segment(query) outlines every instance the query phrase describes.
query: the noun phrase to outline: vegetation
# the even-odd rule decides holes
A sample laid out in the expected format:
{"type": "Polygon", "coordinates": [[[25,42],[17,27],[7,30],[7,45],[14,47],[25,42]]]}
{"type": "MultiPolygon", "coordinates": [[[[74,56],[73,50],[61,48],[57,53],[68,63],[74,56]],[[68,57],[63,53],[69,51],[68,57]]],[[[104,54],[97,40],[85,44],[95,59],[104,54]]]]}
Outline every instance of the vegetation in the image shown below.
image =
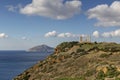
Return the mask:
{"type": "Polygon", "coordinates": [[[104,72],[103,71],[99,71],[101,72],[98,72],[96,79],[99,80],[104,80],[105,76],[104,72]]]}
{"type": "Polygon", "coordinates": [[[113,80],[120,80],[120,60],[119,62],[120,56],[120,44],[112,43],[107,43],[103,42],[99,43],[98,42],[90,43],[69,42],[63,42],[55,48],[55,52],[49,56],[44,60],[37,63],[37,64],[25,71],[14,79],[15,80],[104,80],[107,78],[111,78],[109,79],[116,78],[113,80]]]}
{"type": "MultiPolygon", "coordinates": [[[[102,80],[104,80],[106,76],[108,78],[113,78],[119,76],[120,74],[119,70],[118,72],[117,69],[117,68],[111,65],[108,65],[110,66],[106,69],[108,69],[107,73],[102,72],[104,71],[99,71],[97,77],[97,79],[102,80]]],[[[118,79],[120,78],[115,78],[118,79]]]]}
{"type": "Polygon", "coordinates": [[[111,55],[109,54],[102,54],[101,53],[100,58],[107,58],[111,55]]]}
{"type": "Polygon", "coordinates": [[[75,45],[77,45],[79,43],[75,41],[72,42],[64,42],[57,46],[56,48],[60,50],[60,52],[66,52],[67,51],[75,45]]]}
{"type": "Polygon", "coordinates": [[[61,78],[55,80],[85,80],[85,77],[80,77],[76,78],[61,78]]]}

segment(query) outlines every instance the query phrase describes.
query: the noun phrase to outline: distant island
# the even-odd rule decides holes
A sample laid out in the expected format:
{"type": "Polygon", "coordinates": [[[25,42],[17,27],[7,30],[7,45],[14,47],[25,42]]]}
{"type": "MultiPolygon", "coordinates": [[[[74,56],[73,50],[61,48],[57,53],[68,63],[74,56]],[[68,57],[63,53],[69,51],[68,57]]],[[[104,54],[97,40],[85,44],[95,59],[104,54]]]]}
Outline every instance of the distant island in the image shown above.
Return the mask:
{"type": "Polygon", "coordinates": [[[43,45],[36,46],[31,48],[26,51],[31,52],[36,52],[47,53],[51,52],[51,54],[54,50],[54,48],[43,44],[43,45]]]}
{"type": "Polygon", "coordinates": [[[50,55],[45,59],[42,61],[40,61],[36,64],[19,75],[14,78],[13,80],[120,80],[120,44],[115,43],[101,42],[63,42],[56,47],[54,53],[50,55]]]}

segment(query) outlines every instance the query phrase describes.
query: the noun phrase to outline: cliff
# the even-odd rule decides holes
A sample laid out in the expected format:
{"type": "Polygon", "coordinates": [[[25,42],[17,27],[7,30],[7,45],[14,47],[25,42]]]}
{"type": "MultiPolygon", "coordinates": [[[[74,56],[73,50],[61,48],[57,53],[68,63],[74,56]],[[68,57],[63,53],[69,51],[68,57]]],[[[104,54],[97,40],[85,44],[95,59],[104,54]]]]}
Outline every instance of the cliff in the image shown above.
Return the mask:
{"type": "Polygon", "coordinates": [[[53,52],[54,50],[55,49],[46,45],[41,45],[33,47],[28,50],[30,52],[40,52],[42,53],[53,52]]]}
{"type": "Polygon", "coordinates": [[[25,71],[19,75],[14,78],[14,80],[120,80],[120,44],[112,43],[103,43],[105,42],[100,43],[94,42],[96,43],[87,43],[69,42],[65,42],[63,43],[62,43],[56,47],[54,53],[46,58],[45,60],[41,61],[40,61],[35,65],[25,71]]]}

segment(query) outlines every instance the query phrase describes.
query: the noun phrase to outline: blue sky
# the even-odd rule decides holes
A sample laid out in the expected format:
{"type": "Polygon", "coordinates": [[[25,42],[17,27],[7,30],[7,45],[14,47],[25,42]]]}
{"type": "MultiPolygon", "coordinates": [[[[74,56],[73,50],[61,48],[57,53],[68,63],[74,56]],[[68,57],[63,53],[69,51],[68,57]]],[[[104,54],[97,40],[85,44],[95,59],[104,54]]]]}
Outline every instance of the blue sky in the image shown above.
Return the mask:
{"type": "Polygon", "coordinates": [[[79,40],[79,36],[82,35],[91,35],[93,41],[103,41],[118,42],[119,44],[120,34],[120,28],[119,30],[120,24],[120,1],[118,0],[117,1],[113,0],[97,0],[99,1],[93,0],[1,0],[0,3],[0,45],[0,50],[25,50],[29,48],[37,45],[46,44],[54,47],[58,44],[64,41],[71,41],[75,40],[75,41],[79,40]]]}

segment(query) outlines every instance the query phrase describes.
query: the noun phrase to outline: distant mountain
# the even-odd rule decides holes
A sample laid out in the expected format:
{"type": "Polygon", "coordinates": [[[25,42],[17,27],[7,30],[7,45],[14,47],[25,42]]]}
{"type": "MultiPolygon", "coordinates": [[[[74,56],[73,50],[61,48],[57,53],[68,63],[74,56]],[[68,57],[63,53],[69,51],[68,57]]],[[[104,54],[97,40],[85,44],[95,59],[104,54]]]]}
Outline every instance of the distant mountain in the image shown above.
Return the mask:
{"type": "Polygon", "coordinates": [[[33,47],[27,50],[30,52],[45,52],[43,53],[49,52],[53,52],[54,50],[55,49],[46,45],[40,45],[38,46],[33,47]]]}

